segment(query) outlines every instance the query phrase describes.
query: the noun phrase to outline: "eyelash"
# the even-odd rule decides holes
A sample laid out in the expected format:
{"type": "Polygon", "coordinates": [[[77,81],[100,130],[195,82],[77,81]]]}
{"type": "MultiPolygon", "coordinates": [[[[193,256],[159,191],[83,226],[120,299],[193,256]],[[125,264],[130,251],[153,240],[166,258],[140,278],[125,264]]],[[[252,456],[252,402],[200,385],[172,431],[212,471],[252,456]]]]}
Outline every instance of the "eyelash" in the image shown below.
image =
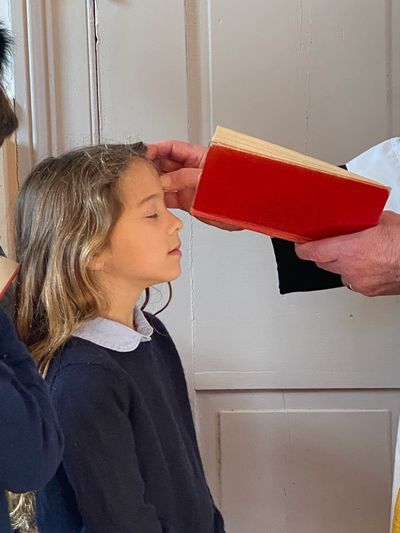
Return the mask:
{"type": "Polygon", "coordinates": [[[158,214],[156,212],[155,214],[147,216],[145,217],[148,218],[158,218],[158,214]]]}

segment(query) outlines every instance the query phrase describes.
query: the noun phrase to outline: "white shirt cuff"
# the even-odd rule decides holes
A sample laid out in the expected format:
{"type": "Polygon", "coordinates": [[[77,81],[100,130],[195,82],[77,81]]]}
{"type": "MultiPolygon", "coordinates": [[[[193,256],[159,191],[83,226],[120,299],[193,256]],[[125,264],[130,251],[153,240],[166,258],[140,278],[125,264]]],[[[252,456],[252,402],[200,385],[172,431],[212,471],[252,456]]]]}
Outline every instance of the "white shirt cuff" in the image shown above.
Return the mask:
{"type": "Polygon", "coordinates": [[[347,169],[352,172],[379,182],[392,188],[389,198],[385,206],[385,210],[391,210],[400,213],[400,136],[387,140],[371,148],[347,163],[347,169]]]}

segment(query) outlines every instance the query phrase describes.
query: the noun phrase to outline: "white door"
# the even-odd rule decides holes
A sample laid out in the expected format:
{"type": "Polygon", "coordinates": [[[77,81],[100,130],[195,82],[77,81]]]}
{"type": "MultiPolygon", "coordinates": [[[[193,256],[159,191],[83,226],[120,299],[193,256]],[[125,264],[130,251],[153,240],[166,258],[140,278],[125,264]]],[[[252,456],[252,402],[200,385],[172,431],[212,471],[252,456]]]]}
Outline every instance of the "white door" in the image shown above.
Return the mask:
{"type": "MultiPolygon", "coordinates": [[[[20,171],[22,177],[30,161],[84,142],[176,138],[207,143],[217,123],[340,164],[389,136],[400,135],[400,7],[398,0],[167,0],[27,1],[13,0],[14,20],[20,63],[33,65],[29,73],[16,69],[17,101],[24,108],[28,94],[33,116],[20,132],[20,171]],[[30,29],[25,58],[23,19],[30,29]],[[44,85],[41,92],[28,91],[33,80],[44,85]]],[[[225,518],[228,533],[384,533],[388,532],[393,451],[400,405],[400,301],[394,297],[367,299],[344,289],[308,294],[278,295],[274,257],[268,238],[251,232],[225,233],[185,217],[183,276],[174,286],[175,297],[164,318],[177,343],[185,365],[207,477],[225,518]]]]}

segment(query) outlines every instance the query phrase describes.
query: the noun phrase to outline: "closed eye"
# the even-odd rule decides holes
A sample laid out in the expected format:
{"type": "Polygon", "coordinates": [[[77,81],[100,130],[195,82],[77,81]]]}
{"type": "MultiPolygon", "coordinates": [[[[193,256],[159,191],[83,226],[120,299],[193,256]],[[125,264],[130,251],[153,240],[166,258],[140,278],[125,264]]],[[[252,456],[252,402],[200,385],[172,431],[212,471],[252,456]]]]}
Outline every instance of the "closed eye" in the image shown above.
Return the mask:
{"type": "Polygon", "coordinates": [[[154,213],[150,215],[148,215],[144,218],[156,218],[158,217],[158,213],[154,213]]]}

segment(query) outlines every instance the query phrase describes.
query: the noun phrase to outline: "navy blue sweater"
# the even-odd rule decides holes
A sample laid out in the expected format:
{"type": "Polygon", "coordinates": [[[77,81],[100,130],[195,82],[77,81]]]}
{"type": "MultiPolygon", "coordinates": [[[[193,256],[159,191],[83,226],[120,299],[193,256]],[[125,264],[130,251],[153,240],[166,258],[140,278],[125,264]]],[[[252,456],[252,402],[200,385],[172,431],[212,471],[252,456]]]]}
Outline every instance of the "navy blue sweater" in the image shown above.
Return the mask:
{"type": "Polygon", "coordinates": [[[50,402],[46,384],[39,375],[32,359],[25,345],[18,340],[14,327],[4,312],[0,309],[0,484],[0,533],[7,533],[11,531],[6,500],[3,490],[10,490],[14,492],[23,492],[37,489],[46,484],[56,470],[62,456],[62,438],[55,414],[50,402]]]}
{"type": "Polygon", "coordinates": [[[100,346],[89,340],[75,337],[68,342],[51,365],[48,377],[50,392],[65,436],[65,449],[62,463],[57,473],[44,489],[37,493],[37,519],[40,533],[222,533],[224,529],[221,515],[215,507],[206,482],[198,449],[183,369],[174,344],[161,322],[153,317],[146,315],[155,329],[150,342],[142,342],[134,351],[122,352],[100,346]]]}

